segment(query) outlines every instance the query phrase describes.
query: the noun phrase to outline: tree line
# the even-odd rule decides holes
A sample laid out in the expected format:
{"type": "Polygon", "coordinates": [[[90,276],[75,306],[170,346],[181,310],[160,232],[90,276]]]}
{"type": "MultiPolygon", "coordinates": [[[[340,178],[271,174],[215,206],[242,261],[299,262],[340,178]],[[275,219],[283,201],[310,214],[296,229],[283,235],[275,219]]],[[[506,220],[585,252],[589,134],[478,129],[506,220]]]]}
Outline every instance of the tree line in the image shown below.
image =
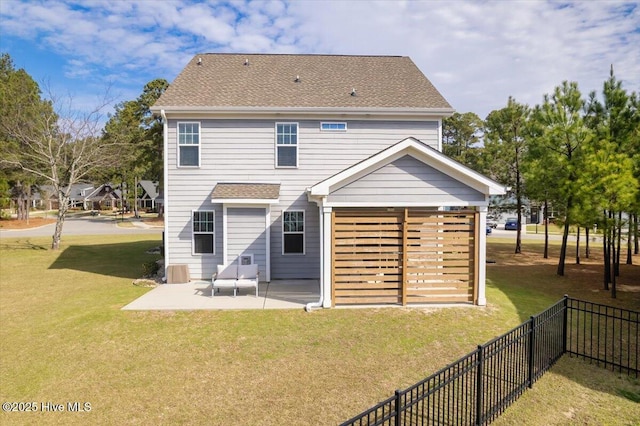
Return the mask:
{"type": "Polygon", "coordinates": [[[548,212],[552,206],[564,231],[556,274],[564,276],[570,226],[577,229],[576,262],[580,263],[580,232],[584,229],[587,257],[589,253],[589,236],[595,229],[601,237],[604,256],[603,287],[616,297],[616,285],[622,253],[626,250],[626,263],[632,264],[632,253],[638,254],[638,214],[640,210],[640,127],[639,97],[636,92],[629,93],[616,78],[612,67],[600,93],[592,92],[584,96],[575,82],[563,81],[553,92],[542,97],[542,103],[532,107],[509,98],[505,107],[490,112],[484,121],[472,112],[456,113],[443,121],[443,150],[445,154],[509,187],[510,195],[514,197],[518,223],[516,237],[515,253],[521,253],[521,237],[522,215],[526,200],[533,204],[543,206],[545,230],[544,258],[548,258],[549,230],[548,212]]]}
{"type": "MultiPolygon", "coordinates": [[[[579,262],[580,229],[584,230],[588,256],[589,233],[595,228],[602,237],[604,256],[604,285],[615,296],[615,285],[625,241],[627,264],[632,262],[632,251],[638,254],[638,213],[640,209],[640,119],[638,93],[628,92],[616,78],[612,68],[599,96],[595,91],[584,97],[575,82],[563,82],[550,94],[543,95],[541,105],[527,106],[510,97],[505,107],[491,112],[483,121],[474,113],[456,113],[443,121],[443,150],[445,154],[511,188],[518,221],[515,252],[521,253],[521,230],[523,208],[526,200],[545,206],[545,257],[548,257],[548,213],[552,205],[563,228],[563,236],[557,273],[563,276],[570,227],[577,227],[576,261],[579,262]]],[[[28,217],[28,201],[38,185],[51,185],[59,207],[51,248],[58,249],[63,225],[69,209],[72,185],[82,182],[119,182],[125,197],[131,198],[132,192],[124,193],[126,188],[135,188],[137,178],[163,182],[163,129],[160,117],[152,115],[149,108],[168,87],[167,80],[157,79],[146,84],[138,98],[116,104],[113,114],[104,115],[104,110],[111,105],[107,97],[93,110],[86,112],[76,110],[72,98],[59,98],[48,90],[44,97],[40,87],[24,69],[16,69],[8,53],[0,56],[0,198],[17,200],[19,218],[28,217]]]]}
{"type": "Polygon", "coordinates": [[[0,55],[0,201],[16,200],[18,219],[28,219],[29,201],[39,186],[49,185],[59,207],[51,246],[54,250],[59,248],[64,221],[70,208],[73,185],[88,182],[100,184],[108,182],[118,183],[124,197],[132,198],[133,191],[137,191],[135,183],[139,178],[162,182],[162,125],[159,118],[152,115],[148,109],[168,86],[167,80],[159,79],[147,83],[138,99],[115,104],[115,114],[105,114],[105,110],[112,105],[107,95],[90,111],[79,111],[72,97],[60,97],[46,89],[44,95],[40,87],[24,69],[16,69],[10,56],[5,53],[0,55]]]}

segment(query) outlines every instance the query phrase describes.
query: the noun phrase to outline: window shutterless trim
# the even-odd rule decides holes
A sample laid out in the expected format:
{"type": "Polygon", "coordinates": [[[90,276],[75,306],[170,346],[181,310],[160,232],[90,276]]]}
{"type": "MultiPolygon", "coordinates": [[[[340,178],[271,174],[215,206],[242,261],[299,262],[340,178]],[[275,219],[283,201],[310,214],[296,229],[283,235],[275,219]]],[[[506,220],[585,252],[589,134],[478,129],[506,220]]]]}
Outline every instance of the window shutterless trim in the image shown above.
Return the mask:
{"type": "Polygon", "coordinates": [[[215,216],[215,210],[209,210],[195,209],[191,211],[191,249],[192,255],[196,256],[207,255],[216,255],[216,247],[215,216]],[[195,231],[195,225],[194,216],[197,211],[197,213],[212,212],[212,227],[213,231],[195,231]],[[212,235],[212,252],[196,252],[195,235],[212,235]]]}
{"type": "MultiPolygon", "coordinates": [[[[275,168],[288,168],[293,169],[298,168],[299,164],[299,122],[275,122],[275,149],[274,162],[275,168]],[[278,125],[288,125],[295,126],[295,130],[296,142],[293,144],[278,143],[278,139],[279,134],[278,131],[278,125]],[[278,150],[280,146],[284,148],[288,147],[290,148],[295,147],[296,152],[295,165],[291,166],[287,165],[278,165],[278,150]]],[[[291,133],[287,134],[291,136],[291,133]]]]}
{"type": "Polygon", "coordinates": [[[299,210],[284,210],[282,213],[282,255],[306,255],[306,213],[304,209],[299,210]],[[302,231],[285,231],[285,213],[302,213],[302,231]],[[289,253],[285,252],[285,235],[302,235],[302,252],[298,253],[289,253]]]}
{"type": "Polygon", "coordinates": [[[325,132],[346,132],[347,130],[347,123],[345,122],[321,122],[320,125],[320,131],[325,132]]]}
{"type": "MultiPolygon", "coordinates": [[[[176,147],[177,151],[176,156],[176,166],[179,168],[199,168],[201,164],[201,121],[178,121],[176,124],[176,147]],[[198,140],[197,144],[186,143],[180,144],[180,124],[196,124],[198,127],[197,132],[198,140]],[[181,165],[181,147],[196,147],[198,151],[197,165],[181,165]]],[[[189,135],[193,135],[195,133],[188,133],[189,135]]]]}

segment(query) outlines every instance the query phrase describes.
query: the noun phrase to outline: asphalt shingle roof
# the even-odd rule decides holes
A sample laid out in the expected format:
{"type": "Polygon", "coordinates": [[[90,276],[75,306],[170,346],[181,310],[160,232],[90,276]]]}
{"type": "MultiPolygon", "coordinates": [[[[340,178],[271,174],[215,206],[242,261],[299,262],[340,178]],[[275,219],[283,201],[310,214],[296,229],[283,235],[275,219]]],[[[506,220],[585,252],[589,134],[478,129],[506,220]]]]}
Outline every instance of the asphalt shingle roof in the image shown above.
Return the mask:
{"type": "Polygon", "coordinates": [[[212,107],[353,108],[394,108],[451,109],[450,105],[418,68],[409,57],[397,56],[288,55],[254,54],[216,54],[196,54],[154,105],[153,109],[176,107],[212,107]],[[350,95],[355,88],[355,96],[350,95]]]}
{"type": "Polygon", "coordinates": [[[211,195],[212,199],[271,199],[275,200],[279,198],[280,184],[247,183],[217,183],[211,195]]]}

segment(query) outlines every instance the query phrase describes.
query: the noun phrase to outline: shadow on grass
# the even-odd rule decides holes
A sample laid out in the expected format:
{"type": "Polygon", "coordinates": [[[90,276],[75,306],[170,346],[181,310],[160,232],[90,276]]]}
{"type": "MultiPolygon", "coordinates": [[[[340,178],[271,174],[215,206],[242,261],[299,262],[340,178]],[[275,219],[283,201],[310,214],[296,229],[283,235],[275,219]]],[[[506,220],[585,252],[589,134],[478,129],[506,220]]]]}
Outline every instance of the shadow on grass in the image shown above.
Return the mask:
{"type": "MultiPolygon", "coordinates": [[[[592,251],[589,259],[581,258],[581,264],[575,264],[575,247],[568,247],[574,257],[568,256],[565,263],[565,276],[556,275],[560,245],[551,246],[548,260],[543,258],[543,244],[536,242],[523,242],[523,254],[513,254],[514,244],[502,243],[490,243],[487,247],[487,257],[496,261],[487,266],[488,285],[501,291],[515,307],[522,322],[543,311],[562,298],[566,294],[573,298],[634,311],[640,311],[640,256],[633,257],[634,265],[620,265],[617,299],[611,298],[611,292],[604,289],[603,276],[603,259],[600,247],[591,247],[592,251]]],[[[627,372],[609,371],[586,360],[573,358],[571,362],[563,363],[553,368],[554,372],[562,375],[583,387],[635,401],[640,397],[640,380],[627,376],[627,372]],[[585,367],[590,364],[602,370],[602,374],[597,374],[598,378],[593,378],[593,369],[585,367]]]]}
{"type": "MultiPolygon", "coordinates": [[[[516,308],[521,321],[526,321],[532,315],[536,315],[562,298],[565,294],[577,299],[636,311],[640,310],[640,256],[634,256],[634,265],[620,265],[620,275],[617,279],[617,298],[611,298],[611,292],[604,289],[603,278],[603,260],[601,247],[591,247],[591,254],[589,259],[583,257],[579,265],[575,264],[575,256],[567,256],[564,276],[556,275],[560,245],[550,245],[549,259],[543,259],[543,244],[539,242],[530,242],[524,241],[522,254],[513,254],[514,244],[502,243],[488,243],[486,256],[496,262],[487,265],[488,285],[496,288],[505,294],[516,308]]],[[[575,246],[569,248],[570,253],[575,253],[575,246]]]]}
{"type": "Polygon", "coordinates": [[[0,244],[0,250],[47,250],[49,247],[39,244],[35,244],[28,240],[16,240],[10,243],[4,243],[0,244]]]}
{"type": "Polygon", "coordinates": [[[149,250],[158,246],[160,241],[151,239],[139,241],[110,244],[80,245],[73,245],[63,250],[56,260],[52,263],[49,269],[67,269],[93,273],[110,276],[135,279],[143,276],[143,263],[158,259],[159,255],[145,253],[149,250]]]}

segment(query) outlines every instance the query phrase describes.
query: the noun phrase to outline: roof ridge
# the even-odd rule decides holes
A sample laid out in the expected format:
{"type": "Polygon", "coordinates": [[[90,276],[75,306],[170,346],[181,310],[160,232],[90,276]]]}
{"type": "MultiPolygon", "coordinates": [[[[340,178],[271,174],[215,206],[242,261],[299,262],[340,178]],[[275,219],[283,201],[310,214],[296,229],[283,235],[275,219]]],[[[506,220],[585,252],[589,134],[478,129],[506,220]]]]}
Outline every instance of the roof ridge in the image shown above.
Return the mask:
{"type": "Polygon", "coordinates": [[[317,53],[244,53],[240,52],[236,53],[230,52],[204,52],[200,53],[197,53],[193,56],[206,55],[212,55],[245,56],[314,56],[337,57],[353,57],[351,58],[360,57],[383,58],[406,58],[409,56],[399,55],[365,55],[339,54],[317,53]]]}

